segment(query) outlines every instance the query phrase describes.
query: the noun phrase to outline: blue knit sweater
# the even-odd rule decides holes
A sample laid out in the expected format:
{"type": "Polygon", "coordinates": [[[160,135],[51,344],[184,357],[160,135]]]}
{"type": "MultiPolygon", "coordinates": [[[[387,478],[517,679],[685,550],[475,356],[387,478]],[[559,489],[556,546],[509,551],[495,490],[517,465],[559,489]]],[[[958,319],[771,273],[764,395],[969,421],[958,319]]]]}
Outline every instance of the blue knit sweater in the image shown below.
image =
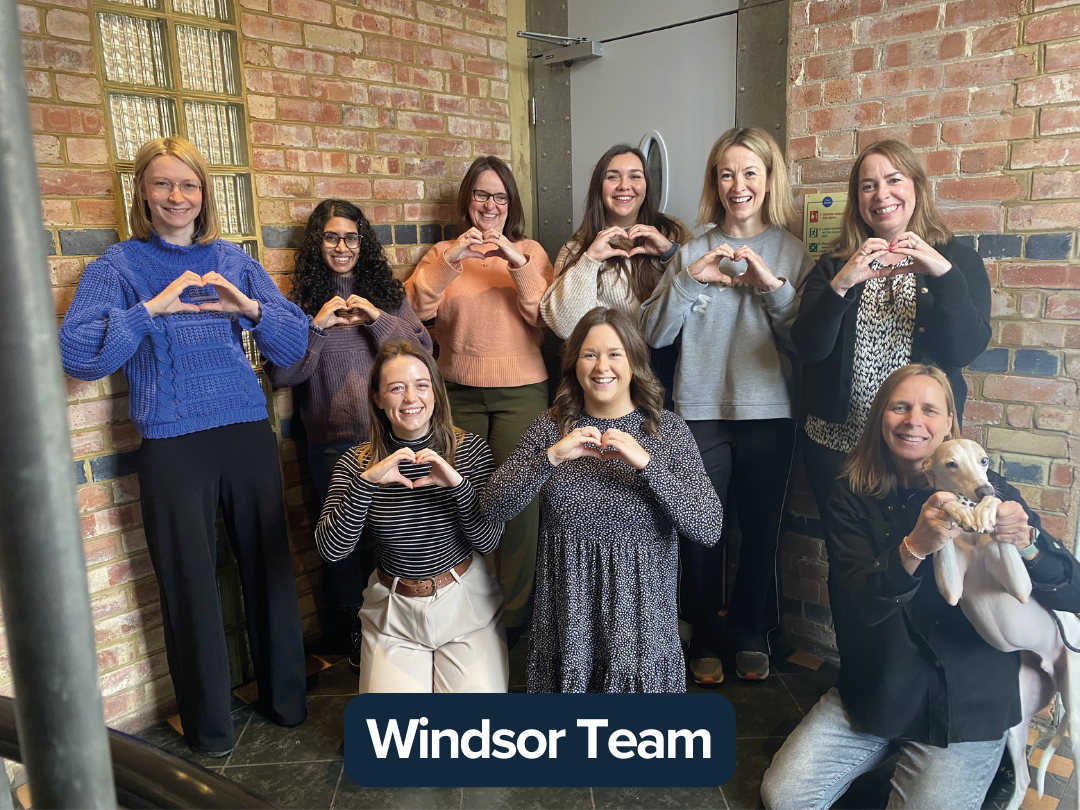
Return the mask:
{"type": "MultiPolygon", "coordinates": [[[[95,380],[122,368],[129,385],[129,416],[143,438],[167,438],[235,423],[258,421],[267,418],[265,396],[240,344],[241,329],[249,329],[261,352],[277,365],[288,366],[305,355],[308,317],[282,296],[262,267],[237,246],[224,240],[185,247],[168,244],[153,233],[147,242],[131,239],[112,246],[86,267],[59,331],[64,371],[77,379],[95,380]],[[144,305],[188,269],[201,276],[216,270],[249,297],[260,302],[261,318],[257,325],[242,316],[218,312],[176,313],[151,317],[144,305]]],[[[186,289],[180,300],[197,303],[217,294],[209,287],[186,289]]]]}

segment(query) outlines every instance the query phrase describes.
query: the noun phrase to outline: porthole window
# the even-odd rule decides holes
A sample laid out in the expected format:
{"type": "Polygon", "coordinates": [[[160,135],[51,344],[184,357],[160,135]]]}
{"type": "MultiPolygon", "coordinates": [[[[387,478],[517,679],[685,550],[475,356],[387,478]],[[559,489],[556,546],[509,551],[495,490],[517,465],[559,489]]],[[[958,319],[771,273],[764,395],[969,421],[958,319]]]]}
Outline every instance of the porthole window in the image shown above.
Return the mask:
{"type": "Polygon", "coordinates": [[[659,211],[665,212],[668,198],[668,187],[667,170],[668,158],[666,146],[660,134],[655,131],[650,131],[642,139],[639,147],[647,160],[645,168],[649,184],[652,189],[659,211]]]}

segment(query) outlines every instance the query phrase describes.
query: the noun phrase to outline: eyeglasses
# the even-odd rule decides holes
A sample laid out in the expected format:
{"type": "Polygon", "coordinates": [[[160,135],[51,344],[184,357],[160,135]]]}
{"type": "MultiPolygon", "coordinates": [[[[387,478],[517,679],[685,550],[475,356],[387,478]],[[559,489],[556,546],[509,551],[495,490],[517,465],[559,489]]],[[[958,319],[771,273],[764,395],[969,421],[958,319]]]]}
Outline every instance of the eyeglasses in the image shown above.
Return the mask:
{"type": "Polygon", "coordinates": [[[152,194],[159,197],[165,197],[170,196],[174,188],[178,188],[183,196],[187,197],[191,197],[200,193],[202,189],[202,184],[188,181],[176,183],[163,179],[154,179],[149,181],[152,194]]]}
{"type": "Polygon", "coordinates": [[[346,246],[350,249],[355,249],[359,246],[361,239],[359,233],[349,233],[342,236],[332,232],[327,231],[322,234],[322,243],[325,248],[336,249],[341,241],[344,241],[346,246]]]}
{"type": "Polygon", "coordinates": [[[491,193],[482,190],[474,189],[471,193],[472,199],[478,202],[485,203],[491,197],[497,205],[507,205],[510,199],[510,195],[506,193],[491,193]]]}

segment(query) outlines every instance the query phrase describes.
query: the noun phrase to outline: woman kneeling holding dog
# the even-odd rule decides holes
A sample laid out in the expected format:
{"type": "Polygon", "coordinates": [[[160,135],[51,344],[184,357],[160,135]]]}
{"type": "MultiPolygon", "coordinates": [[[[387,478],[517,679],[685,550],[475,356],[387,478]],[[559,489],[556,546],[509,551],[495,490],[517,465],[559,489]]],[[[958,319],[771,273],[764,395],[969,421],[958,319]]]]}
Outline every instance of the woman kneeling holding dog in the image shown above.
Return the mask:
{"type": "MultiPolygon", "coordinates": [[[[826,694],[785,742],[765,775],[761,791],[767,808],[829,808],[858,776],[875,768],[898,749],[900,758],[893,775],[889,807],[979,808],[997,769],[1008,729],[1020,722],[1019,653],[998,651],[983,640],[958,606],[949,606],[935,583],[933,555],[961,531],[942,507],[957,496],[933,490],[923,469],[944,440],[960,438],[951,385],[941,369],[913,363],[889,374],[874,398],[862,438],[850,454],[823,520],[830,567],[829,588],[841,665],[836,687],[826,694]]],[[[1039,518],[1001,475],[987,473],[1000,501],[992,540],[1016,545],[1033,585],[1032,595],[1044,608],[1076,612],[1080,607],[1080,565],[1059,542],[1042,532],[1039,518]]]]}

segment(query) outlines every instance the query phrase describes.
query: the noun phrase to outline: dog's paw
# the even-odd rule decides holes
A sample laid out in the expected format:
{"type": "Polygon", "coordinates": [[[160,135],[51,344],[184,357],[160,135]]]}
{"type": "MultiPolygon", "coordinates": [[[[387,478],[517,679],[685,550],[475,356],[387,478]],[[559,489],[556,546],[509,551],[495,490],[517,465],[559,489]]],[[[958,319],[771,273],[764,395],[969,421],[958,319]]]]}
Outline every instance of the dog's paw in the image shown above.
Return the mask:
{"type": "Polygon", "coordinates": [[[985,496],[972,510],[976,530],[984,535],[993,532],[996,525],[996,510],[1001,501],[997,498],[993,496],[985,496]]]}
{"type": "Polygon", "coordinates": [[[943,504],[942,508],[959,527],[965,531],[975,531],[976,521],[972,508],[954,501],[943,504]]]}

